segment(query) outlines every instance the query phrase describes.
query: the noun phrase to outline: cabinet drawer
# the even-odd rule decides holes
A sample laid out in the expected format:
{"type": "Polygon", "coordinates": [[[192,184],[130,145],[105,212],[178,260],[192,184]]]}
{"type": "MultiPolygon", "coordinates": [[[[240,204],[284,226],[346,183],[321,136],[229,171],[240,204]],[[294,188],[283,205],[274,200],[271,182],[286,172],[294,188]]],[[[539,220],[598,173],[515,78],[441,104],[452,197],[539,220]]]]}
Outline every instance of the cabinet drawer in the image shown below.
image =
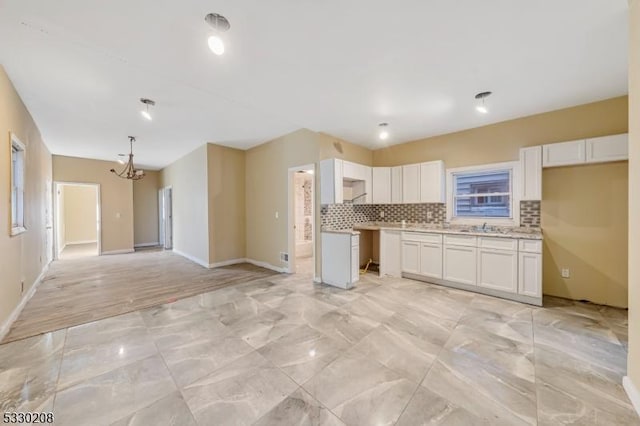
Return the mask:
{"type": "Polygon", "coordinates": [[[468,235],[457,235],[451,234],[453,235],[444,235],[444,243],[448,245],[469,246],[475,247],[477,244],[477,237],[468,235]]]}
{"type": "Polygon", "coordinates": [[[514,239],[507,238],[485,237],[479,237],[479,242],[478,246],[482,248],[517,251],[518,247],[518,240],[514,239]]]}
{"type": "Polygon", "coordinates": [[[402,241],[413,241],[430,243],[435,244],[442,244],[442,235],[440,234],[429,233],[413,232],[402,232],[402,241]]]}
{"type": "Polygon", "coordinates": [[[521,252],[538,253],[542,253],[542,240],[532,240],[520,239],[519,242],[519,251],[521,252]]]}

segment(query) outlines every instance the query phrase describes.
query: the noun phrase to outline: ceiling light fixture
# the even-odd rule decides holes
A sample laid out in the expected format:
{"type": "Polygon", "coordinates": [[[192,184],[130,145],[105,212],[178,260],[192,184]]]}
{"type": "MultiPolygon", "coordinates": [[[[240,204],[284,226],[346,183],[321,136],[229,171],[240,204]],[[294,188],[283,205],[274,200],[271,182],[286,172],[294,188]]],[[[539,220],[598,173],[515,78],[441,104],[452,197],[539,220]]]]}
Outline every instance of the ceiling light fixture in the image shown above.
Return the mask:
{"type": "Polygon", "coordinates": [[[211,51],[218,56],[222,55],[225,51],[225,46],[221,34],[229,30],[230,28],[230,24],[228,20],[223,16],[219,14],[214,13],[210,13],[205,16],[205,20],[214,30],[216,33],[208,37],[208,45],[211,51]]]}
{"type": "Polygon", "coordinates": [[[141,115],[146,119],[150,121],[152,121],[153,117],[151,115],[149,111],[149,106],[155,106],[155,101],[145,98],[141,98],[139,101],[145,105],[145,108],[141,110],[141,115]]]}
{"type": "Polygon", "coordinates": [[[380,131],[378,135],[379,137],[379,139],[384,140],[388,139],[389,135],[388,126],[390,125],[387,123],[380,123],[379,125],[380,131]]]}
{"type": "Polygon", "coordinates": [[[135,168],[133,161],[134,154],[133,156],[132,146],[136,139],[134,136],[129,136],[130,146],[130,152],[128,156],[128,161],[125,165],[124,169],[119,173],[114,169],[110,169],[111,172],[115,174],[119,177],[124,179],[137,180],[144,178],[145,174],[143,170],[135,168]]]}
{"type": "Polygon", "coordinates": [[[485,104],[485,98],[486,98],[492,94],[492,92],[490,91],[484,91],[486,92],[482,92],[475,95],[475,99],[481,100],[483,102],[475,107],[477,111],[483,114],[487,114],[489,111],[485,104]]]}

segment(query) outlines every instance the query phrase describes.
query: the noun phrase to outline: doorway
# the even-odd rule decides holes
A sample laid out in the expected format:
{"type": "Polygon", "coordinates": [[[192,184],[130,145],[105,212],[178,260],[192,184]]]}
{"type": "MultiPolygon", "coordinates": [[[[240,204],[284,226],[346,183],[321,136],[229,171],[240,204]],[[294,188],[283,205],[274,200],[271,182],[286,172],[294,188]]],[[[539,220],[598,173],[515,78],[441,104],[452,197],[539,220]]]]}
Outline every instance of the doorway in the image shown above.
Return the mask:
{"type": "Polygon", "coordinates": [[[289,195],[290,203],[289,226],[289,272],[314,275],[315,269],[315,228],[314,224],[315,216],[315,165],[311,164],[289,169],[289,195]]]}
{"type": "Polygon", "coordinates": [[[172,187],[166,187],[159,190],[158,197],[159,219],[159,233],[160,245],[165,249],[172,249],[173,245],[172,218],[172,187]]]}
{"type": "Polygon", "coordinates": [[[55,214],[54,229],[54,259],[66,260],[101,255],[100,208],[100,188],[99,184],[55,182],[55,203],[54,210],[55,214]]]}

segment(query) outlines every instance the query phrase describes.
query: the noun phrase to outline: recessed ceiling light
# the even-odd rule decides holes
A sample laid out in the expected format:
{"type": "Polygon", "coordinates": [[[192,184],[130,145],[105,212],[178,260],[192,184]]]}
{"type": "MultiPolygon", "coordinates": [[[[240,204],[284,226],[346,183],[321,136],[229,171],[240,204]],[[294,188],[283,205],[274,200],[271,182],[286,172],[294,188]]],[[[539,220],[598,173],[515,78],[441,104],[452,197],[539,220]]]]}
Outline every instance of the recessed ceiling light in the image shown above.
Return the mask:
{"type": "Polygon", "coordinates": [[[378,133],[379,139],[384,140],[388,139],[389,136],[388,125],[389,127],[388,123],[381,123],[377,126],[379,126],[379,135],[378,133]]]}
{"type": "Polygon", "coordinates": [[[223,16],[219,14],[214,13],[210,13],[205,16],[205,20],[214,30],[216,33],[208,37],[208,45],[210,49],[214,54],[219,55],[224,54],[225,50],[225,46],[221,36],[224,32],[228,31],[230,27],[229,21],[223,16]]]}
{"type": "Polygon", "coordinates": [[[149,110],[149,106],[155,106],[155,101],[145,98],[141,98],[139,101],[145,105],[145,108],[140,111],[142,116],[146,119],[150,121],[152,121],[153,118],[149,110]]]}
{"type": "Polygon", "coordinates": [[[486,98],[492,94],[492,92],[490,91],[484,91],[486,92],[481,92],[475,95],[475,99],[481,100],[483,102],[475,107],[477,111],[483,114],[487,114],[489,111],[485,104],[485,98],[486,98]]]}

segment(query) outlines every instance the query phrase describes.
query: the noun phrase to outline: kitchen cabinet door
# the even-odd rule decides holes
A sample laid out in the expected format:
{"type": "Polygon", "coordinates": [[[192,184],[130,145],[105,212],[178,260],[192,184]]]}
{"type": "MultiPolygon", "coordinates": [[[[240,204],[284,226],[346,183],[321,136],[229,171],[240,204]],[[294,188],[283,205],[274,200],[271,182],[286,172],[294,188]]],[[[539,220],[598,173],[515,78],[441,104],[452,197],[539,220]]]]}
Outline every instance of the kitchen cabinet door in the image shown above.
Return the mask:
{"type": "Polygon", "coordinates": [[[518,286],[518,293],[522,295],[540,298],[542,295],[542,255],[537,253],[533,253],[519,252],[519,259],[518,286]]]}
{"type": "Polygon", "coordinates": [[[585,140],[573,141],[543,145],[543,167],[550,167],[570,165],[583,164],[585,163],[585,140]]]}
{"type": "Polygon", "coordinates": [[[320,161],[320,182],[321,204],[339,204],[343,203],[343,161],[338,159],[328,159],[320,161]]]}
{"type": "Polygon", "coordinates": [[[521,170],[520,177],[521,183],[520,187],[521,193],[521,200],[541,200],[542,184],[542,147],[538,146],[520,149],[520,166],[521,170]]]}
{"type": "Polygon", "coordinates": [[[401,234],[399,231],[381,230],[380,233],[380,276],[384,276],[401,277],[402,270],[401,259],[401,234]]]}
{"type": "Polygon", "coordinates": [[[360,177],[360,169],[358,164],[347,161],[343,161],[343,178],[350,180],[362,180],[360,177]]]}
{"type": "Polygon", "coordinates": [[[414,164],[402,166],[403,178],[402,176],[403,199],[403,203],[420,203],[420,164],[414,164]]]}
{"type": "Polygon", "coordinates": [[[477,272],[476,267],[477,261],[476,248],[472,247],[445,245],[443,251],[443,279],[454,282],[470,285],[476,285],[476,276],[477,272]]]}
{"type": "Polygon", "coordinates": [[[445,202],[445,189],[444,184],[445,180],[444,171],[444,165],[443,161],[433,161],[420,164],[420,202],[425,203],[441,203],[445,202]]]}
{"type": "Polygon", "coordinates": [[[414,274],[420,274],[420,243],[413,241],[402,241],[402,252],[401,256],[402,266],[402,272],[414,274]]]}
{"type": "Polygon", "coordinates": [[[588,139],[586,141],[586,161],[589,163],[594,163],[614,161],[627,160],[628,158],[628,134],[624,134],[614,135],[588,139]]]}
{"type": "Polygon", "coordinates": [[[477,286],[511,293],[517,293],[518,287],[518,252],[514,251],[487,249],[482,248],[478,250],[477,277],[477,286]]]}
{"type": "Polygon", "coordinates": [[[395,204],[399,204],[403,202],[403,181],[402,166],[391,167],[391,203],[395,204]]]}
{"type": "Polygon", "coordinates": [[[372,167],[372,204],[387,204],[391,203],[391,168],[387,167],[372,167]]]}
{"type": "Polygon", "coordinates": [[[420,275],[438,279],[442,279],[443,275],[442,271],[443,267],[443,258],[442,254],[443,248],[441,244],[421,243],[420,250],[420,275]]]}

